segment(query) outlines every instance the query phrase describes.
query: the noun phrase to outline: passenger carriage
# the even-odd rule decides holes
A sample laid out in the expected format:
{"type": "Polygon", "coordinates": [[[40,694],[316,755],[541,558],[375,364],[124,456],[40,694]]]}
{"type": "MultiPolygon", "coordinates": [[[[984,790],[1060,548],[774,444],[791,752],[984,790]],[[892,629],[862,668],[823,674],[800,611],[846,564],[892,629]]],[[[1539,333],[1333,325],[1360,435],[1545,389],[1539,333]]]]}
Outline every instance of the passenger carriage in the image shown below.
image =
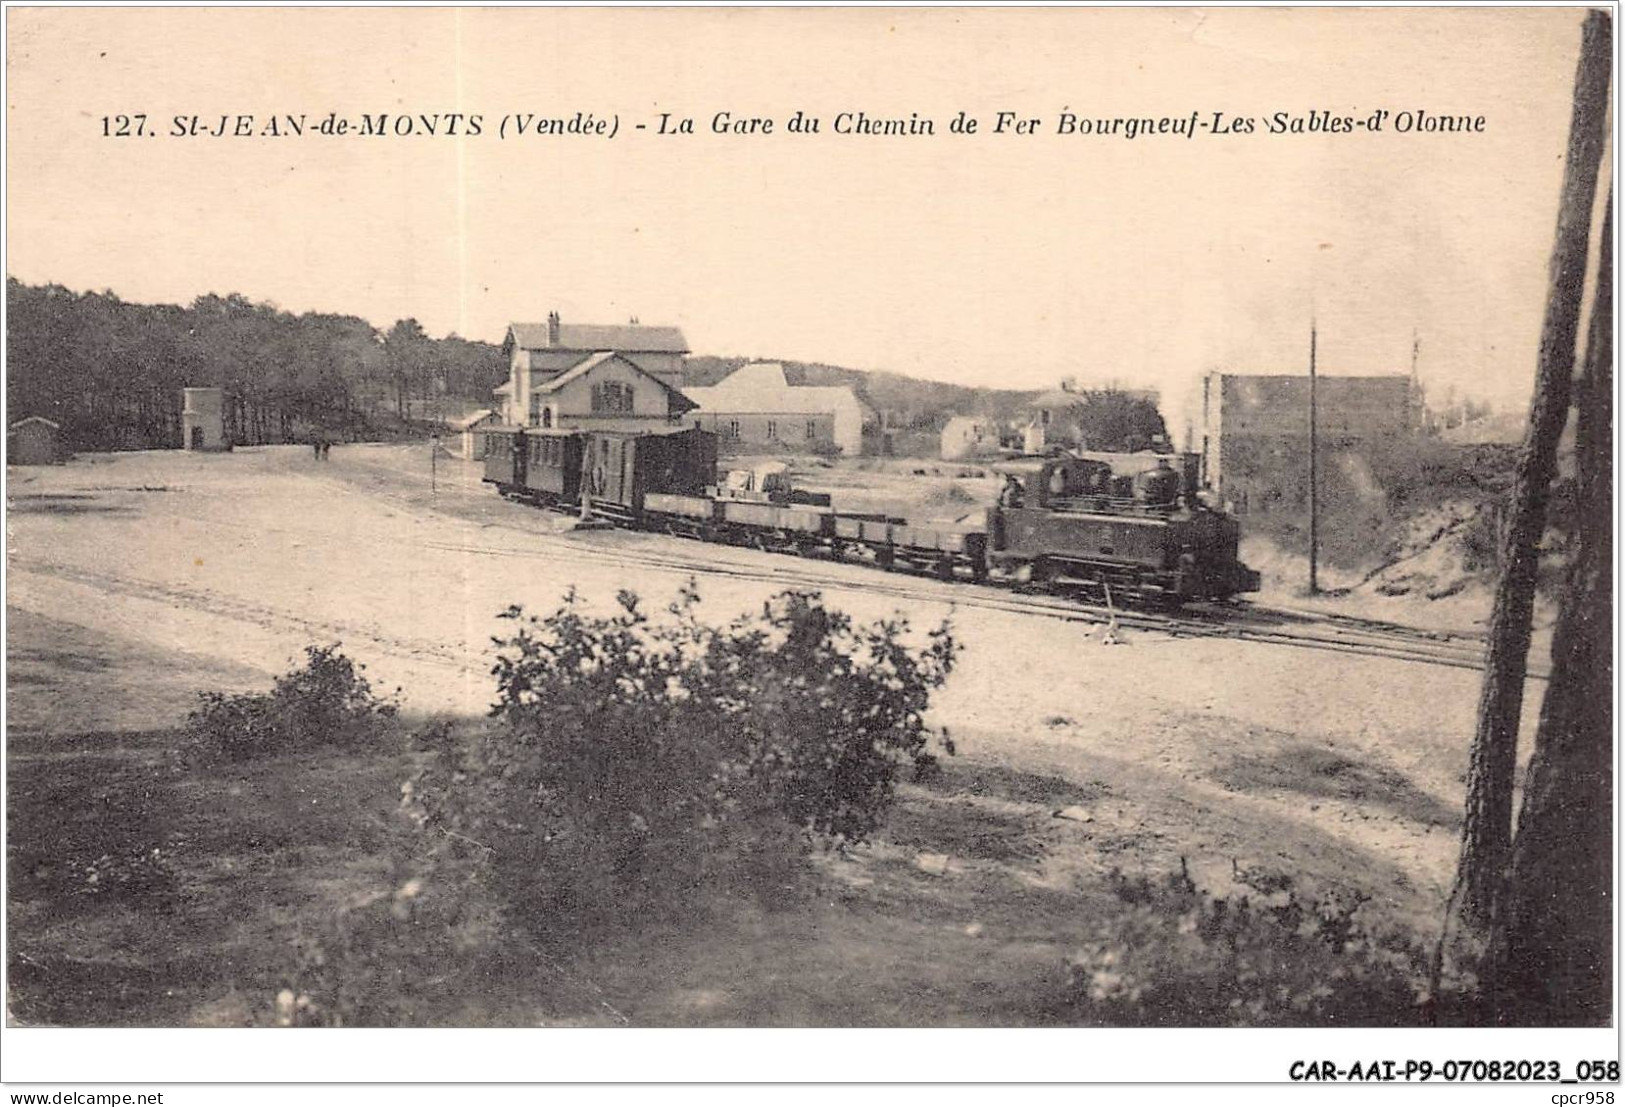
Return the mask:
{"type": "Polygon", "coordinates": [[[489,431],[484,480],[495,485],[503,495],[549,507],[571,507],[579,501],[584,443],[581,433],[562,429],[503,427],[489,431]]]}

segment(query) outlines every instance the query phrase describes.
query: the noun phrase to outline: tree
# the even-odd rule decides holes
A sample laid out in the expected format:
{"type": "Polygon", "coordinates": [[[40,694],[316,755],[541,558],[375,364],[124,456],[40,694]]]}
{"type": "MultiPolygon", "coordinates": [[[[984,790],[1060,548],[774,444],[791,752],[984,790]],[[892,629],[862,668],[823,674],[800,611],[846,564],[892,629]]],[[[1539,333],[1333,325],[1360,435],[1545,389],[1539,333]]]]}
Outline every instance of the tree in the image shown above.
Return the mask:
{"type": "Polygon", "coordinates": [[[1514,772],[1541,539],[1545,529],[1547,498],[1555,471],[1557,444],[1568,416],[1576,336],[1584,287],[1589,233],[1600,159],[1606,134],[1612,20],[1607,12],[1593,11],[1586,16],[1576,77],[1574,105],[1529,430],[1517,467],[1500,562],[1502,567],[1491,623],[1477,725],[1470,758],[1461,857],[1438,955],[1442,962],[1453,921],[1470,934],[1482,933],[1493,922],[1511,847],[1514,772]]]}
{"type": "Polygon", "coordinates": [[[426,349],[427,338],[420,324],[412,317],[395,322],[384,339],[386,362],[393,387],[397,415],[404,419],[408,415],[407,400],[409,395],[420,394],[422,378],[428,364],[426,349]]]}
{"type": "Polygon", "coordinates": [[[110,292],[78,294],[60,286],[32,286],[7,278],[6,399],[14,418],[37,414],[58,421],[71,448],[89,450],[176,446],[180,440],[182,388],[218,387],[226,391],[226,431],[234,441],[250,444],[298,440],[317,428],[343,428],[350,434],[366,434],[367,415],[428,394],[431,367],[440,370],[447,393],[485,402],[506,371],[498,346],[455,338],[431,341],[412,319],[393,328],[391,349],[373,325],[355,316],[309,313],[298,316],[236,294],[199,296],[190,306],[129,304],[110,292]]]}
{"type": "Polygon", "coordinates": [[[1131,452],[1150,448],[1160,439],[1167,440],[1166,426],[1153,400],[1116,387],[1075,392],[1079,401],[1068,409],[1059,432],[1087,450],[1131,452]]]}
{"type": "Polygon", "coordinates": [[[1552,676],[1542,706],[1502,909],[1497,914],[1483,978],[1495,1021],[1550,1025],[1607,1025],[1610,1016],[1613,935],[1612,918],[1612,548],[1612,198],[1602,232],[1602,252],[1580,392],[1576,447],[1578,517],[1553,645],[1552,676]]]}

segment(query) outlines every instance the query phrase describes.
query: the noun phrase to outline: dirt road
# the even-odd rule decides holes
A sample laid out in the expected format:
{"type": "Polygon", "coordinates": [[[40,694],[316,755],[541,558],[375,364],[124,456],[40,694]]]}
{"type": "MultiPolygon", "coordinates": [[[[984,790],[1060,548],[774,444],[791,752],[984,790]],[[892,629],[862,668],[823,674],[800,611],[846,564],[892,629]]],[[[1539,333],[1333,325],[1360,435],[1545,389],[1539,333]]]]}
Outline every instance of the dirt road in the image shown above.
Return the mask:
{"type": "MultiPolygon", "coordinates": [[[[7,653],[17,661],[21,631],[66,624],[189,660],[166,673],[131,667],[143,691],[144,716],[184,711],[199,688],[263,686],[308,644],[340,641],[382,687],[399,687],[411,711],[480,712],[488,705],[495,615],[514,602],[545,611],[573,584],[593,606],[607,606],[624,587],[661,606],[694,574],[708,614],[719,621],[750,609],[807,570],[797,560],[618,531],[570,531],[571,520],[504,502],[480,484],[477,466],[442,456],[431,493],[428,447],[344,446],[322,464],[301,448],[263,448],[216,456],[171,452],[89,456],[60,467],[11,470],[7,605],[16,615],[7,653]],[[745,576],[698,572],[694,566],[748,571],[745,576]]],[[[1238,868],[1291,872],[1320,887],[1361,891],[1396,914],[1423,920],[1437,910],[1454,860],[1461,788],[1479,676],[1476,672],[1269,645],[1126,631],[1122,645],[1103,645],[1098,627],[953,604],[956,586],[925,582],[904,613],[921,629],[951,614],[966,652],[933,711],[968,761],[1066,778],[1100,797],[1068,847],[1049,850],[1034,879],[1065,882],[1085,868],[1177,868],[1181,857],[1210,889],[1223,891],[1238,868]]],[[[39,682],[11,686],[13,725],[68,730],[73,683],[45,698],[53,663],[44,661],[39,682]]],[[[862,619],[894,614],[899,601],[863,588],[873,573],[855,566],[816,566],[830,602],[862,619]]],[[[1531,686],[1531,717],[1541,688],[1531,686]]]]}

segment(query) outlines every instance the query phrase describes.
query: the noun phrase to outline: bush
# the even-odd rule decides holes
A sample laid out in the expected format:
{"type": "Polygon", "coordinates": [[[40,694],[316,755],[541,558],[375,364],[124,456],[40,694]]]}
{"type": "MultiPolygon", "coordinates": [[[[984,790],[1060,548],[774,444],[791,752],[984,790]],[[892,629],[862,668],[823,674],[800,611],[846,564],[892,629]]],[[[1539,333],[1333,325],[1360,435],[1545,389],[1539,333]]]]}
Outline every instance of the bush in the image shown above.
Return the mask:
{"type": "Polygon", "coordinates": [[[817,593],[785,592],[755,615],[715,629],[696,620],[697,595],[690,584],[668,610],[670,619],[652,623],[632,593],[621,592],[617,614],[597,618],[582,611],[574,592],[545,619],[509,609],[515,632],[498,640],[498,699],[486,732],[443,748],[415,783],[424,821],[456,848],[476,850],[509,903],[535,925],[565,930],[685,914],[698,904],[702,890],[731,889],[772,897],[792,888],[806,845],[859,843],[881,823],[901,773],[931,763],[922,713],[950,670],[957,647],[945,623],[916,651],[905,642],[906,623],[886,620],[864,628],[823,605],[817,593]]]}
{"type": "Polygon", "coordinates": [[[1400,1026],[1423,1021],[1427,955],[1402,936],[1374,934],[1357,918],[1361,903],[1326,900],[1305,903],[1290,890],[1290,877],[1259,888],[1267,898],[1256,904],[1246,897],[1230,900],[1205,894],[1183,872],[1158,882],[1112,872],[1110,882],[1126,909],[1103,922],[1097,938],[1071,958],[1064,1010],[1067,1020],[1114,1026],[1309,1026],[1332,1025],[1400,1026]]]}
{"type": "Polygon", "coordinates": [[[396,699],[376,697],[360,666],[341,653],[337,645],[306,647],[306,664],[276,679],[271,692],[234,695],[211,692],[200,693],[200,705],[188,715],[187,736],[204,748],[237,760],[317,747],[360,748],[376,739],[381,723],[397,713],[396,699]]]}

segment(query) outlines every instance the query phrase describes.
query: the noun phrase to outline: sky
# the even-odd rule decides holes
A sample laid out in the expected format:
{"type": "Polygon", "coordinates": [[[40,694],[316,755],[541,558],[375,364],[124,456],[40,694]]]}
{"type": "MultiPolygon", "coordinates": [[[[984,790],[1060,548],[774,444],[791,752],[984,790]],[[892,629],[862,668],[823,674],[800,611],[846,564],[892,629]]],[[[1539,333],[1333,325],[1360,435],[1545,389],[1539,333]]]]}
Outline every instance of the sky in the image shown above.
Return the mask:
{"type": "Polygon", "coordinates": [[[1423,383],[1514,407],[1526,403],[1533,375],[1571,104],[1581,9],[589,9],[8,9],[8,19],[7,274],[163,303],[230,291],[286,308],[358,314],[381,326],[413,316],[429,331],[499,342],[509,321],[626,322],[680,325],[693,352],[817,361],[975,385],[1044,389],[1066,376],[1162,389],[1176,420],[1203,372],[1305,372],[1313,318],[1322,373],[1409,372],[1414,342],[1423,383]],[[309,129],[328,115],[478,113],[481,135],[174,138],[173,118],[304,115],[309,129]],[[1115,136],[1055,134],[1062,111],[1085,117],[1252,118],[1253,133],[1115,136]],[[620,121],[616,137],[496,135],[503,115],[570,116],[579,110],[620,121]],[[1364,118],[1390,111],[1381,133],[1270,135],[1263,121],[1278,112],[1364,118]],[[859,110],[877,118],[931,117],[933,136],[835,135],[834,116],[859,110]],[[1483,133],[1394,133],[1398,112],[1484,116],[1483,133]],[[709,134],[716,112],[776,120],[772,135],[709,134]],[[143,112],[156,136],[104,137],[104,117],[143,112]],[[992,133],[997,111],[1040,120],[1037,134],[992,133]],[[659,112],[694,119],[695,135],[655,134],[659,112]],[[785,132],[796,110],[823,121],[818,136],[785,132]],[[947,132],[960,110],[981,123],[975,136],[947,132]]]}

